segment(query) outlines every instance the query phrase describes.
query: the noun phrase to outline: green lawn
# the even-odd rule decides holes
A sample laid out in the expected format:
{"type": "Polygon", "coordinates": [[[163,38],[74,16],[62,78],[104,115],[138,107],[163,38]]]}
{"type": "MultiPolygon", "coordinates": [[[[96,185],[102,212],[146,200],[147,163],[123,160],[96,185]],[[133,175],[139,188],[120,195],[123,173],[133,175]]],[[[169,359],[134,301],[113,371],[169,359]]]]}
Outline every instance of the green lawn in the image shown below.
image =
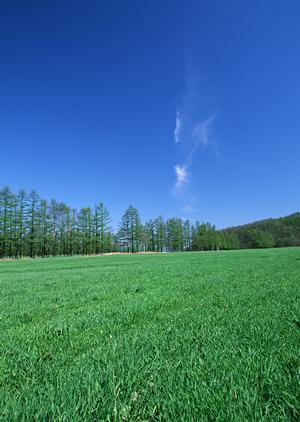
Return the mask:
{"type": "Polygon", "coordinates": [[[299,327],[300,267],[300,248],[282,249],[116,256],[43,259],[0,262],[0,421],[78,421],[280,421],[300,421],[299,349],[300,331],[299,327]]]}

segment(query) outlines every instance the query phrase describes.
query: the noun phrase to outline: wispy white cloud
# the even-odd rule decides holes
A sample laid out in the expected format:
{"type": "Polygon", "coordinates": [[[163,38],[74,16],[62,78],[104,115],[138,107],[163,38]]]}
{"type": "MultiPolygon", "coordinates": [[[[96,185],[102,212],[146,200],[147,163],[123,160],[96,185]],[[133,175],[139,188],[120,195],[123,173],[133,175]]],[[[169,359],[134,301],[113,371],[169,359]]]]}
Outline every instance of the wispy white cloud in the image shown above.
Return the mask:
{"type": "Polygon", "coordinates": [[[180,136],[182,124],[181,116],[179,111],[177,111],[176,118],[176,124],[175,128],[174,133],[175,142],[178,143],[180,142],[180,136]]]}
{"type": "Polygon", "coordinates": [[[192,131],[192,136],[193,134],[194,141],[197,146],[202,145],[204,148],[208,146],[211,142],[211,138],[210,138],[212,126],[212,124],[215,118],[215,114],[214,114],[207,119],[196,124],[195,125],[192,131]]]}
{"type": "Polygon", "coordinates": [[[204,149],[211,145],[213,141],[212,139],[213,123],[215,119],[215,113],[208,118],[204,120],[195,123],[191,125],[190,132],[190,149],[186,157],[185,165],[192,165],[195,153],[200,148],[204,149]]]}
{"type": "Polygon", "coordinates": [[[171,191],[178,203],[178,208],[186,218],[191,218],[196,214],[197,207],[193,198],[195,194],[193,189],[192,180],[193,165],[197,158],[197,154],[211,147],[219,158],[219,155],[214,135],[215,120],[217,116],[208,91],[207,77],[198,73],[189,61],[186,65],[185,83],[181,97],[177,102],[177,108],[175,117],[174,140],[182,158],[174,168],[175,172],[175,179],[171,191]]]}
{"type": "MultiPolygon", "coordinates": [[[[190,171],[187,170],[193,165],[194,156],[199,147],[206,148],[211,142],[211,137],[212,125],[215,118],[215,114],[205,120],[191,124],[189,130],[188,135],[184,138],[189,140],[183,143],[181,147],[188,151],[185,153],[184,164],[179,164],[174,167],[176,176],[176,180],[172,190],[176,195],[188,184],[189,180],[190,171]]],[[[177,115],[176,122],[180,118],[180,123],[176,123],[176,128],[179,128],[177,132],[175,128],[175,140],[177,144],[180,140],[179,133],[181,129],[182,122],[181,118],[177,115]]]]}
{"type": "Polygon", "coordinates": [[[174,168],[175,169],[176,177],[176,182],[174,186],[174,189],[177,190],[181,188],[188,182],[189,176],[187,169],[185,166],[176,165],[174,168]]]}

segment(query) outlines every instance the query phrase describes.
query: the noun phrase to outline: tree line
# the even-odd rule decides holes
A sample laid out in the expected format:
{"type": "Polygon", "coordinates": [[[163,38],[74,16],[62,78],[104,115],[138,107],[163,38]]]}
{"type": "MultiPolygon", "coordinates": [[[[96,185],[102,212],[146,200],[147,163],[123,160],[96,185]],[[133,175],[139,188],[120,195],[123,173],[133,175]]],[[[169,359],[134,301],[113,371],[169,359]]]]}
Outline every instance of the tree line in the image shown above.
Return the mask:
{"type": "Polygon", "coordinates": [[[118,230],[113,231],[109,212],[103,202],[97,203],[93,208],[86,207],[76,210],[63,203],[53,199],[49,202],[41,198],[35,189],[28,193],[22,190],[17,193],[13,193],[8,186],[0,190],[0,258],[11,257],[41,257],[71,255],[80,255],[101,254],[109,252],[145,252],[200,251],[230,249],[237,249],[243,247],[264,247],[277,246],[273,234],[256,227],[253,229],[249,226],[224,230],[216,230],[215,226],[209,223],[198,223],[192,224],[188,219],[174,218],[165,219],[161,216],[151,219],[143,224],[138,210],[130,204],[121,219],[118,230]],[[256,239],[256,242],[246,243],[250,233],[251,240],[256,239]]]}
{"type": "Polygon", "coordinates": [[[136,208],[130,205],[123,215],[117,231],[112,230],[110,214],[102,201],[92,207],[86,207],[76,210],[63,203],[53,199],[48,202],[40,197],[34,189],[29,193],[22,190],[17,193],[13,193],[8,186],[0,189],[0,257],[41,257],[64,255],[91,254],[100,254],[110,252],[134,252],[151,251],[155,252],[174,251],[229,249],[238,247],[235,237],[224,233],[218,232],[214,226],[208,223],[192,225],[190,221],[177,218],[172,218],[165,220],[160,216],[142,224],[139,212],[136,208]]]}
{"type": "Polygon", "coordinates": [[[277,247],[300,246],[300,212],[294,213],[288,216],[272,219],[273,218],[258,221],[250,224],[228,228],[223,231],[224,232],[231,235],[235,235],[239,240],[239,248],[254,248],[277,247]]]}

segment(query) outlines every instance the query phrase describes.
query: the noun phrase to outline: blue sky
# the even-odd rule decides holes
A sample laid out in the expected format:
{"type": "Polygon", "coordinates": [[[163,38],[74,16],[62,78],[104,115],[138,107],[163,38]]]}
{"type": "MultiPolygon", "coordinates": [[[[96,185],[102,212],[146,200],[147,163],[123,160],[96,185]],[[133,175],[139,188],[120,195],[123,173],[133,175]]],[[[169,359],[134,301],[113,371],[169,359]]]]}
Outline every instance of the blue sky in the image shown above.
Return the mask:
{"type": "Polygon", "coordinates": [[[169,1],[165,0],[123,1],[10,0],[0,3],[0,185],[9,185],[14,190],[36,188],[45,199],[55,198],[75,207],[93,205],[100,200],[106,202],[116,226],[127,205],[132,204],[139,209],[143,220],[162,214],[165,218],[174,216],[215,223],[219,228],[264,218],[285,215],[299,210],[300,196],[300,5],[299,1],[169,1]]]}

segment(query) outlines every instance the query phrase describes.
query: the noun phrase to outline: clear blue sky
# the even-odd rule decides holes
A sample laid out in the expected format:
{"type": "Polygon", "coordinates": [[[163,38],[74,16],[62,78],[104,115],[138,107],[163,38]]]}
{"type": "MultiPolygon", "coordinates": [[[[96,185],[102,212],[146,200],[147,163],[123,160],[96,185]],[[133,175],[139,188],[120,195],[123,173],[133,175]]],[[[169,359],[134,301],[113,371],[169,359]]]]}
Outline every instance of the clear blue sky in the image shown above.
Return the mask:
{"type": "Polygon", "coordinates": [[[276,217],[300,210],[300,2],[296,0],[283,1],[180,1],[154,0],[122,1],[10,0],[0,2],[0,186],[9,185],[14,190],[36,188],[45,199],[53,197],[75,207],[94,205],[99,199],[106,203],[116,224],[127,206],[131,203],[139,209],[143,220],[160,215],[186,217],[212,222],[221,227],[244,223],[267,217],[276,217]]]}

